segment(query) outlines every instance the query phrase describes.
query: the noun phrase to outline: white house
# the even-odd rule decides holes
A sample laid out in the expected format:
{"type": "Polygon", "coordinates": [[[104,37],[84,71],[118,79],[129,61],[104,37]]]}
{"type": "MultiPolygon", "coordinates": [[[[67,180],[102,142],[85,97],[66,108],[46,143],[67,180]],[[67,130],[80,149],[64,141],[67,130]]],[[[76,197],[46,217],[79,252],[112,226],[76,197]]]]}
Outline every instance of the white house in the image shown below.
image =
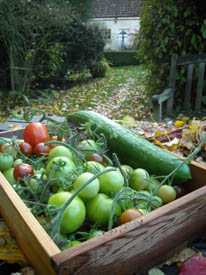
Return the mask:
{"type": "Polygon", "coordinates": [[[139,29],[140,25],[140,14],[142,7],[141,0],[94,0],[92,12],[92,18],[90,21],[94,23],[98,23],[104,31],[107,42],[105,48],[108,49],[115,50],[124,49],[128,49],[132,48],[133,43],[135,36],[139,29]]]}

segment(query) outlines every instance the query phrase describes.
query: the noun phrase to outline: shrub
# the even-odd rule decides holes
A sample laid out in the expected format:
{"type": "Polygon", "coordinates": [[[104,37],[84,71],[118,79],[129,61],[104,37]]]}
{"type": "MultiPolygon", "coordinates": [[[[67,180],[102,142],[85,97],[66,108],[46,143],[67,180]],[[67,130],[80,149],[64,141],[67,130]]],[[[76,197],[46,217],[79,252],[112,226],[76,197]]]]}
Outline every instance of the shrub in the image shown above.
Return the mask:
{"type": "MultiPolygon", "coordinates": [[[[148,75],[146,81],[146,88],[150,94],[160,93],[168,86],[169,66],[172,53],[176,53],[182,56],[190,54],[200,53],[206,51],[206,18],[205,14],[206,2],[199,0],[191,0],[187,1],[181,0],[174,1],[168,0],[164,1],[164,0],[157,1],[153,0],[142,0],[143,4],[143,7],[140,18],[140,30],[136,37],[137,49],[137,55],[148,71],[148,75]]],[[[179,72],[179,78],[183,80],[185,71],[179,72]]]]}
{"type": "Polygon", "coordinates": [[[117,66],[115,67],[122,66],[135,65],[139,65],[139,60],[137,60],[136,53],[136,51],[134,50],[121,50],[117,51],[107,50],[109,51],[104,51],[104,55],[106,59],[107,59],[111,67],[112,66],[117,66]]]}
{"type": "Polygon", "coordinates": [[[0,90],[4,90],[6,94],[10,90],[26,94],[31,92],[31,85],[35,86],[40,81],[48,83],[50,79],[57,80],[63,78],[67,73],[69,69],[71,71],[76,70],[80,71],[90,67],[93,63],[97,64],[103,59],[104,40],[100,30],[97,26],[85,24],[81,20],[81,15],[86,18],[90,0],[86,1],[87,5],[82,7],[81,3],[86,3],[82,0],[73,8],[70,1],[49,0],[45,1],[9,0],[11,1],[2,0],[0,3],[0,75],[3,80],[0,84],[0,90]],[[80,14],[76,13],[80,10],[80,14]]]}
{"type": "Polygon", "coordinates": [[[84,24],[77,20],[74,20],[70,25],[69,23],[66,29],[65,36],[61,41],[63,44],[66,52],[66,56],[64,59],[64,67],[76,71],[81,71],[85,68],[91,68],[92,65],[97,64],[102,60],[105,43],[102,32],[98,26],[94,24],[92,25],[88,24],[84,24]]]}

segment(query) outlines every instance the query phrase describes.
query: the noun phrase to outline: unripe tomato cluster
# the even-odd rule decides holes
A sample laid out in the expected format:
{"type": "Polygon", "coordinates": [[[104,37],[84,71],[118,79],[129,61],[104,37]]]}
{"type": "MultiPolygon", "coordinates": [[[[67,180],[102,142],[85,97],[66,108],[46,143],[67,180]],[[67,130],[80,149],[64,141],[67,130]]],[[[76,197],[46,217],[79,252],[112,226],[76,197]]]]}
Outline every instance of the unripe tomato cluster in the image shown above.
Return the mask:
{"type": "MultiPolygon", "coordinates": [[[[24,130],[24,140],[19,143],[17,152],[14,153],[13,147],[7,143],[7,152],[5,144],[1,147],[0,160],[0,169],[8,181],[14,186],[20,186],[25,187],[27,183],[31,191],[38,197],[42,197],[42,193],[47,193],[46,202],[47,206],[63,207],[66,203],[70,202],[64,211],[60,226],[61,235],[69,241],[70,234],[75,234],[78,230],[82,231],[86,223],[92,230],[87,238],[102,234],[107,230],[111,215],[111,211],[113,211],[114,225],[121,225],[135,219],[140,217],[146,213],[174,200],[178,196],[180,187],[175,188],[165,183],[162,185],[158,179],[150,175],[145,169],[139,168],[135,169],[128,165],[123,165],[116,167],[107,162],[107,159],[101,151],[101,147],[92,139],[85,139],[79,142],[75,148],[65,143],[52,144],[47,141],[57,140],[49,136],[46,126],[39,122],[32,122],[24,130]],[[114,204],[114,199],[117,193],[124,194],[124,191],[126,195],[114,204]],[[43,166],[37,169],[32,163],[39,163],[43,166]],[[98,227],[94,230],[93,225],[98,227]],[[130,190],[130,195],[126,192],[130,190]]],[[[70,241],[67,247],[71,247],[75,244],[70,241]]]]}

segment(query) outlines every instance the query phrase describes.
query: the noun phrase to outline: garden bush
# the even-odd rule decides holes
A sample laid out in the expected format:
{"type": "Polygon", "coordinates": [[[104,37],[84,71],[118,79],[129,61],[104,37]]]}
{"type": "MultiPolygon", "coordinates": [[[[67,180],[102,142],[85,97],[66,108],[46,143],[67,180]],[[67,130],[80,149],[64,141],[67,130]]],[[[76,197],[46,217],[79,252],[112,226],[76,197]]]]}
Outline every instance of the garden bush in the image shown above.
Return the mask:
{"type": "Polygon", "coordinates": [[[136,52],[135,50],[105,50],[104,52],[104,56],[108,61],[110,65],[110,66],[114,66],[116,67],[121,66],[138,65],[139,65],[139,60],[137,59],[136,52]]]}
{"type": "MultiPolygon", "coordinates": [[[[40,81],[48,83],[52,80],[62,79],[66,75],[69,70],[71,72],[76,70],[81,71],[92,66],[92,64],[98,64],[103,57],[104,41],[102,34],[97,26],[88,25],[81,20],[81,16],[78,12],[79,6],[77,5],[73,8],[70,1],[48,0],[41,1],[13,0],[8,1],[2,0],[0,3],[0,75],[2,80],[0,84],[0,91],[7,95],[9,91],[28,95],[35,89],[40,81]]],[[[85,21],[86,13],[85,8],[80,11],[84,16],[85,21]]]]}
{"type": "MultiPolygon", "coordinates": [[[[183,56],[197,53],[206,52],[206,16],[205,14],[206,2],[199,0],[191,0],[187,1],[181,0],[174,1],[170,0],[162,0],[158,1],[152,0],[142,0],[143,4],[143,8],[140,17],[140,30],[136,37],[137,55],[148,72],[145,85],[147,90],[151,94],[160,94],[168,84],[169,68],[171,57],[173,53],[183,56]]],[[[183,81],[185,72],[184,70],[179,73],[179,79],[183,81]]]]}

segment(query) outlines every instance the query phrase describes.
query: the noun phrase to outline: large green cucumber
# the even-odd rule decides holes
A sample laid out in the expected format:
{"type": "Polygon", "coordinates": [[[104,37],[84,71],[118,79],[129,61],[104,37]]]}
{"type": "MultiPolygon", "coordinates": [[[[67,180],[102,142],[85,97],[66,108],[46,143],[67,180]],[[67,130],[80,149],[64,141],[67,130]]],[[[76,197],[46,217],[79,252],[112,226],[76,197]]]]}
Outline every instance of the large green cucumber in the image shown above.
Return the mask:
{"type": "MultiPolygon", "coordinates": [[[[75,125],[80,125],[90,121],[96,125],[97,129],[97,133],[103,133],[107,139],[108,145],[111,151],[112,152],[116,152],[120,159],[121,163],[127,164],[135,168],[143,168],[147,170],[150,174],[160,176],[167,175],[180,165],[184,161],[179,158],[171,153],[153,144],[137,134],[121,125],[111,120],[106,117],[95,112],[86,110],[82,110],[71,114],[67,116],[68,121],[72,122],[75,125]]],[[[188,165],[185,162],[177,171],[175,175],[175,181],[179,182],[183,182],[191,178],[190,169],[188,165]]]]}

